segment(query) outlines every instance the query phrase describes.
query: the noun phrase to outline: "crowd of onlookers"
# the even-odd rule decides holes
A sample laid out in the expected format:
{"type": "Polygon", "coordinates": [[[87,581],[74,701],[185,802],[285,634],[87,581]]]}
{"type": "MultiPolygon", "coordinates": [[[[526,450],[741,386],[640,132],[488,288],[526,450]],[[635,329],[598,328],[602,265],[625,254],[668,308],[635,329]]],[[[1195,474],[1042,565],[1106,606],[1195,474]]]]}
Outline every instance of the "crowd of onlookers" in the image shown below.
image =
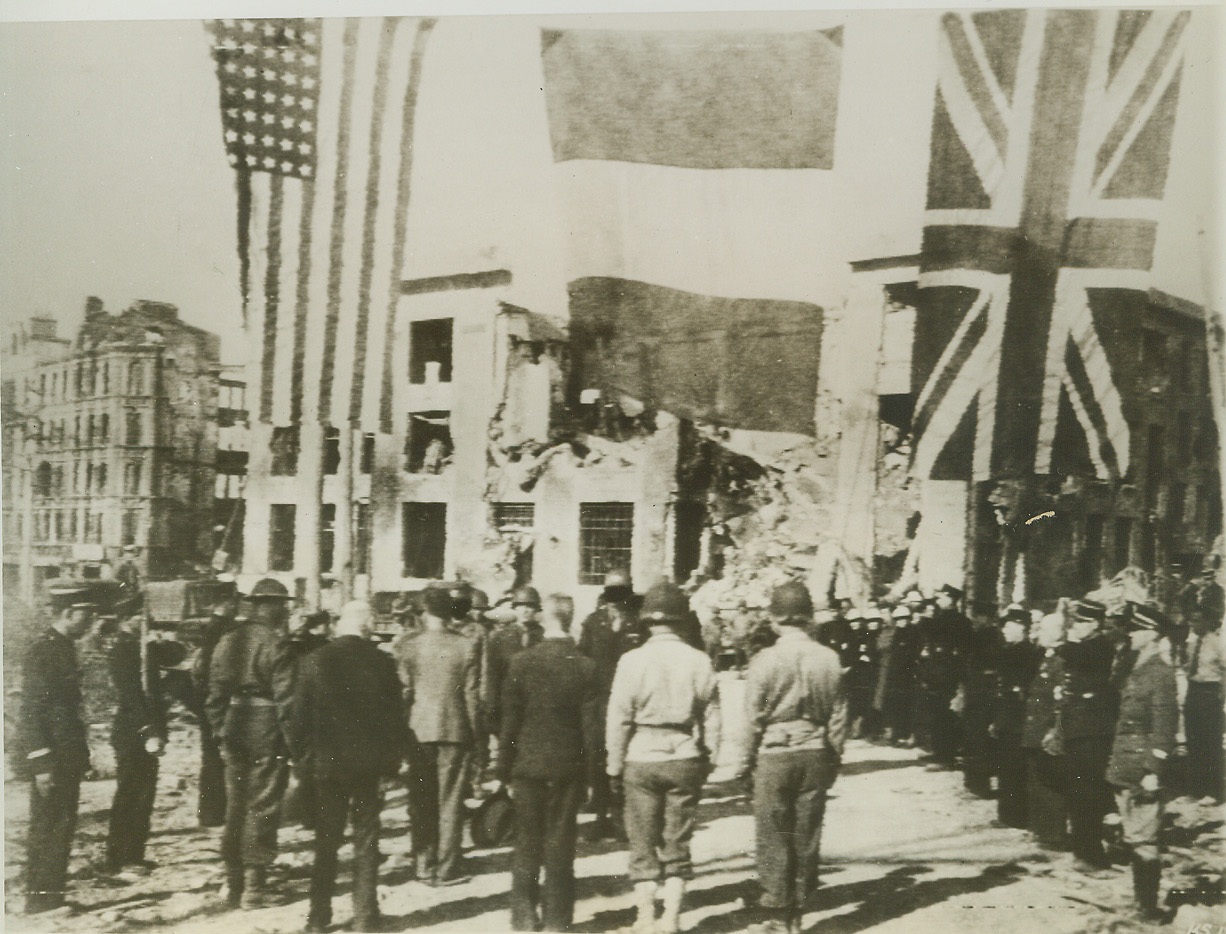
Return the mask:
{"type": "MultiPolygon", "coordinates": [[[[296,612],[286,587],[271,578],[216,604],[193,661],[187,702],[201,725],[200,825],[222,827],[223,904],[248,910],[271,904],[268,870],[277,855],[277,830],[290,808],[316,833],[307,930],[329,930],[339,848],[347,825],[354,845],[354,928],[377,931],[382,923],[377,901],[379,817],[387,781],[403,780],[408,796],[413,874],[426,885],[447,886],[468,882],[462,828],[474,798],[513,814],[512,926],[518,930],[567,929],[573,909],[577,814],[584,804],[594,815],[587,836],[626,842],[640,933],[679,930],[696,806],[718,755],[721,727],[717,671],[737,668],[744,679],[749,742],[735,766],[756,815],[759,896],[746,920],[768,930],[794,930],[814,898],[826,791],[835,778],[847,736],[921,748],[932,769],[961,769],[969,792],[996,799],[1000,823],[1029,830],[1044,849],[1071,850],[1078,871],[1103,874],[1115,859],[1132,863],[1135,896],[1144,914],[1157,916],[1162,803],[1170,789],[1181,716],[1186,747],[1184,790],[1218,801],[1222,799],[1223,656],[1221,588],[1207,586],[1186,614],[1190,638],[1152,605],[1064,599],[1048,614],[1015,604],[974,623],[961,609],[962,592],[947,585],[929,598],[914,590],[892,605],[814,607],[806,587],[794,581],[775,588],[768,608],[743,608],[700,624],[683,591],[666,581],[636,595],[627,574],[614,572],[576,636],[572,598],[519,586],[492,607],[485,593],[465,583],[435,586],[391,605],[391,629],[362,601],[347,604],[339,614],[296,612]]],[[[160,758],[168,736],[162,667],[174,664],[135,599],[99,612],[83,587],[53,593],[51,623],[25,659],[21,740],[32,783],[27,912],[62,906],[80,783],[90,764],[73,642],[106,616],[108,661],[118,700],[113,732],[118,777],[104,871],[125,879],[150,870],[144,855],[160,758]]]]}

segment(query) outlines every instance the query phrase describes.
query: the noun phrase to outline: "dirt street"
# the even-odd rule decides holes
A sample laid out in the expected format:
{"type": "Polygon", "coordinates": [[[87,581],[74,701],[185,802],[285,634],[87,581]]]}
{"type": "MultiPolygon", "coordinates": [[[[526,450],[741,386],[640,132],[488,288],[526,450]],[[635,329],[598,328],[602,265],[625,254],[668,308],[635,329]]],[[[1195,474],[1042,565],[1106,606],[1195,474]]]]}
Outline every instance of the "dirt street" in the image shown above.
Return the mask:
{"type": "MultiPolygon", "coordinates": [[[[1005,934],[1153,931],[1131,919],[1131,880],[1123,868],[1104,880],[1085,879],[1072,871],[1068,856],[1046,857],[1022,832],[993,826],[994,804],[965,794],[959,773],[927,770],[914,750],[852,741],[826,816],[821,909],[805,916],[805,930],[830,934],[931,931],[1005,934]]],[[[71,878],[73,908],[31,919],[18,916],[28,794],[25,784],[9,782],[5,787],[6,833],[7,930],[14,932],[174,931],[178,934],[233,934],[299,931],[304,926],[312,838],[299,827],[284,828],[274,882],[281,905],[248,913],[217,909],[219,830],[198,830],[195,820],[196,732],[182,721],[176,727],[162,771],[149,856],[159,866],[149,875],[127,883],[106,879],[99,874],[113,779],[85,783],[71,878]]],[[[395,930],[508,931],[509,849],[469,851],[473,881],[437,890],[410,880],[404,788],[389,787],[384,823],[381,905],[395,930]]],[[[701,934],[742,930],[745,925],[737,909],[752,880],[753,823],[740,790],[725,781],[732,750],[706,792],[694,845],[697,876],[682,920],[687,930],[701,934]]],[[[624,852],[613,845],[580,843],[576,931],[609,932],[628,926],[633,915],[624,852]]],[[[1207,873],[1222,874],[1226,851],[1221,813],[1186,799],[1173,802],[1164,890],[1207,873]]],[[[350,919],[348,849],[343,850],[335,929],[343,929],[350,919]]],[[[724,681],[725,707],[737,710],[738,681],[724,681]]],[[[105,731],[98,733],[97,762],[104,760],[105,731]]]]}

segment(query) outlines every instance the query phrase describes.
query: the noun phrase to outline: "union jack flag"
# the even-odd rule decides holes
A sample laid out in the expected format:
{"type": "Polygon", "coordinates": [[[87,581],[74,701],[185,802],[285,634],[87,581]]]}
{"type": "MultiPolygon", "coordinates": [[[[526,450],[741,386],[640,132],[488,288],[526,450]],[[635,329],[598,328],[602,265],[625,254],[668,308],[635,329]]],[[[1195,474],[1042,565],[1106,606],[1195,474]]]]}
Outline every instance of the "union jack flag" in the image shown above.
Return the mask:
{"type": "Polygon", "coordinates": [[[1112,301],[1117,310],[1125,290],[1146,290],[1165,184],[1189,12],[1169,9],[1147,11],[1040,10],[951,13],[942,18],[912,380],[917,389],[914,468],[917,475],[982,479],[1046,474],[1060,469],[1063,451],[1075,441],[1099,478],[1122,477],[1129,468],[1130,430],[1111,362],[1112,301]]]}

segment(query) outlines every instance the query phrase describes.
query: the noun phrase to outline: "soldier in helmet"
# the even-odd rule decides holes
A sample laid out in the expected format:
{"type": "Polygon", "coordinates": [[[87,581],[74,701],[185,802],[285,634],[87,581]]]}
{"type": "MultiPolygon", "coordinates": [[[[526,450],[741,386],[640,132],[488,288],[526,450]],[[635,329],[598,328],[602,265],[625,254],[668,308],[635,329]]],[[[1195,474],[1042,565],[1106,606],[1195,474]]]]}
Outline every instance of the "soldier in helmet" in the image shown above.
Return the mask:
{"type": "MultiPolygon", "coordinates": [[[[611,687],[618,663],[624,654],[642,643],[635,607],[637,600],[628,574],[622,570],[608,573],[596,610],[583,621],[578,650],[595,663],[600,723],[605,721],[611,687]]],[[[597,818],[589,831],[593,839],[624,837],[624,831],[609,817],[614,805],[605,768],[605,752],[601,749],[591,792],[591,807],[597,818]]]]}
{"type": "Polygon", "coordinates": [[[739,774],[751,777],[757,833],[757,865],[762,894],[756,905],[766,913],[762,930],[781,933],[799,930],[800,918],[817,885],[820,843],[827,791],[837,775],[848,727],[848,710],[840,661],[835,651],[812,640],[805,630],[812,623],[813,609],[809,591],[795,580],[774,588],[769,612],[780,637],[775,645],[760,652],[750,664],[745,687],[749,736],[739,774]]]}
{"type": "Polygon", "coordinates": [[[488,636],[487,648],[486,681],[482,690],[486,715],[486,726],[493,736],[497,736],[501,730],[500,710],[503,685],[510,658],[519,651],[540,641],[542,629],[536,620],[541,608],[540,596],[536,589],[530,586],[524,586],[515,590],[512,595],[511,604],[515,617],[512,621],[499,623],[488,636]]]}
{"type": "MultiPolygon", "coordinates": [[[[488,598],[485,593],[462,581],[448,590],[452,601],[450,629],[476,643],[478,690],[483,693],[486,674],[487,644],[487,632],[481,618],[482,613],[488,608],[488,598]]],[[[474,791],[489,764],[489,743],[482,708],[481,715],[482,722],[476,725],[474,750],[469,762],[468,783],[474,791]]]]}
{"type": "Polygon", "coordinates": [[[685,594],[672,583],[664,580],[646,591],[640,617],[650,630],[645,644],[626,653],[619,661],[611,688],[606,725],[607,771],[615,794],[624,785],[625,802],[624,815],[630,851],[629,872],[635,886],[637,914],[634,932],[669,934],[678,931],[686,881],[693,873],[690,848],[696,810],[707,775],[717,757],[721,724],[716,678],[707,654],[686,644],[677,631],[686,625],[691,608],[685,594]],[[657,926],[655,916],[655,895],[662,882],[664,912],[657,926]]]}
{"type": "Polygon", "coordinates": [[[259,581],[247,596],[250,616],[220,639],[211,661],[206,709],[213,733],[218,739],[226,767],[227,809],[221,848],[227,876],[226,900],[229,907],[258,908],[268,904],[267,873],[276,856],[279,810],[288,779],[287,749],[277,713],[292,701],[293,663],[287,656],[285,637],[292,597],[281,582],[267,578],[259,581]]]}
{"type": "Polygon", "coordinates": [[[81,779],[90,766],[87,729],[82,717],[80,678],[74,644],[91,629],[95,608],[85,588],[62,588],[51,592],[49,603],[53,618],[41,636],[32,643],[25,656],[22,681],[21,737],[31,780],[27,853],[25,914],[37,914],[64,906],[67,870],[76,823],[81,779]]]}

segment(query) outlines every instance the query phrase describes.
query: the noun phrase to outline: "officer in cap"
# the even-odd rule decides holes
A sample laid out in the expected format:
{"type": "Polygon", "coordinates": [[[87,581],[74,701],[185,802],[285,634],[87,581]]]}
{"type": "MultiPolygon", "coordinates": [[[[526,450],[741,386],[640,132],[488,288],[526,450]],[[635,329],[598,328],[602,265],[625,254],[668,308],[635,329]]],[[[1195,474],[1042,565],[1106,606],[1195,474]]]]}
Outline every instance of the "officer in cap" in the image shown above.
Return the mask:
{"type": "Polygon", "coordinates": [[[686,644],[677,631],[686,624],[690,611],[688,599],[680,589],[666,579],[646,591],[641,609],[641,620],[650,630],[645,644],[626,653],[619,661],[611,688],[606,725],[607,772],[615,794],[624,787],[624,817],[630,852],[628,873],[635,884],[637,915],[634,932],[668,934],[678,931],[686,881],[693,875],[690,847],[696,809],[706,777],[717,757],[720,734],[720,714],[715,673],[707,654],[686,644]],[[657,926],[655,918],[655,896],[662,881],[664,911],[657,926]]]}
{"type": "MultiPolygon", "coordinates": [[[[635,606],[637,602],[629,574],[623,571],[611,571],[606,577],[596,610],[583,621],[578,650],[595,663],[596,670],[599,718],[602,724],[607,714],[610,691],[618,663],[624,654],[642,643],[635,606]]],[[[624,831],[609,815],[614,805],[605,768],[605,752],[601,748],[591,795],[591,806],[596,818],[589,832],[592,839],[624,837],[624,831]]]]}
{"type": "Polygon", "coordinates": [[[1103,820],[1111,794],[1105,776],[1114,735],[1116,693],[1112,684],[1112,672],[1115,650],[1113,643],[1102,631],[1106,613],[1104,604],[1083,598],[1071,604],[1068,639],[1058,650],[1065,667],[1065,682],[1062,686],[1059,712],[1067,778],[1067,804],[1069,812],[1071,844],[1077,870],[1092,876],[1109,867],[1103,848],[1103,820]]]}
{"type": "Polygon", "coordinates": [[[774,588],[769,612],[780,639],[771,647],[763,650],[750,662],[746,682],[746,706],[749,718],[746,756],[738,772],[752,775],[753,801],[757,835],[757,867],[762,893],[756,905],[766,913],[761,932],[792,932],[800,930],[800,918],[817,886],[820,842],[827,792],[836,777],[847,733],[849,715],[839,658],[834,650],[813,641],[804,631],[814,615],[810,595],[803,583],[792,581],[774,588]]]}
{"type": "Polygon", "coordinates": [[[293,701],[293,661],[288,658],[286,632],[292,598],[283,584],[273,578],[260,579],[247,596],[250,616],[221,638],[212,657],[206,711],[214,734],[218,739],[226,767],[227,807],[221,850],[226,870],[226,902],[230,907],[259,908],[269,904],[267,873],[276,856],[280,805],[288,780],[287,748],[277,711],[293,701]]]}
{"type": "Polygon", "coordinates": [[[1001,640],[996,665],[997,676],[991,733],[994,740],[994,765],[998,782],[997,805],[998,820],[1005,825],[1021,829],[1028,829],[1027,759],[1022,740],[1026,717],[1026,700],[1032,683],[1038,674],[1043,658],[1043,649],[1028,638],[1031,616],[1024,607],[1014,604],[1007,608],[1001,619],[1001,640]]]}
{"type": "Polygon", "coordinates": [[[1131,847],[1134,894],[1142,917],[1151,922],[1163,917],[1158,907],[1161,869],[1159,839],[1163,816],[1162,787],[1168,761],[1176,746],[1179,714],[1175,670],[1169,659],[1170,623],[1157,609],[1135,605],[1125,625],[1129,632],[1130,647],[1135,659],[1121,691],[1118,721],[1106,776],[1112,787],[1121,820],[1124,843],[1131,847]]]}
{"type": "Polygon", "coordinates": [[[920,712],[931,757],[939,767],[952,769],[958,749],[958,718],[949,708],[963,679],[965,659],[971,638],[972,625],[957,607],[963,591],[948,583],[937,592],[935,608],[930,615],[922,618],[919,627],[919,656],[917,664],[917,677],[919,685],[920,712]]]}
{"type": "Polygon", "coordinates": [[[500,710],[503,685],[510,658],[524,648],[539,643],[542,629],[536,619],[541,609],[541,601],[538,591],[530,586],[521,586],[512,593],[511,604],[515,619],[497,624],[488,637],[487,652],[486,681],[482,691],[486,716],[486,727],[494,737],[500,734],[501,727],[500,710]]]}
{"type": "Polygon", "coordinates": [[[87,730],[81,712],[81,684],[74,643],[91,629],[95,607],[87,588],[66,586],[50,590],[48,604],[53,618],[43,633],[32,643],[24,659],[22,687],[21,739],[31,780],[27,854],[25,913],[36,914],[64,906],[67,870],[77,815],[81,779],[90,766],[87,730]]]}

